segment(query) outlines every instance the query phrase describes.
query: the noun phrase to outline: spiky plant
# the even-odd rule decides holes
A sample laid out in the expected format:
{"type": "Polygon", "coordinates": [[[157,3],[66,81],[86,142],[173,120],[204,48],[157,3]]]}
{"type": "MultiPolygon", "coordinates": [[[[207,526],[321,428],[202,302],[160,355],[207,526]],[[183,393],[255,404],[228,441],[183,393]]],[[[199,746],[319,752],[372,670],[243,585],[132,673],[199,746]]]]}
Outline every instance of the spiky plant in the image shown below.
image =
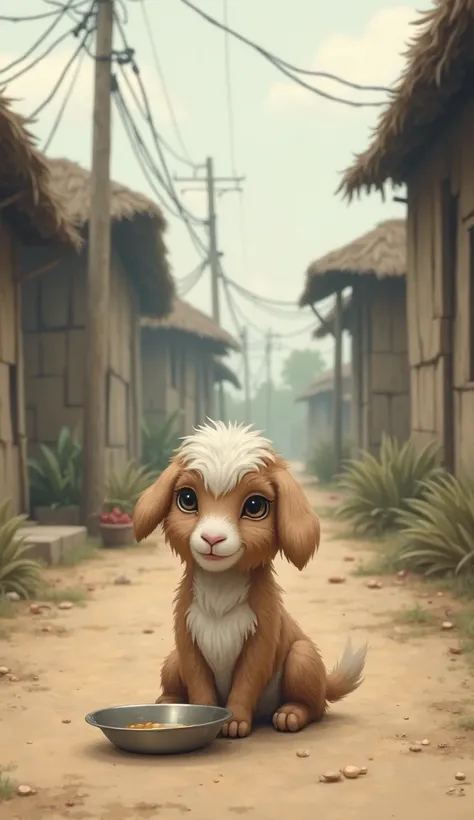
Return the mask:
{"type": "Polygon", "coordinates": [[[0,596],[10,592],[15,592],[25,599],[35,594],[41,582],[41,566],[39,562],[24,555],[28,548],[24,538],[18,534],[26,518],[25,515],[11,516],[11,499],[6,499],[0,505],[0,596]]]}
{"type": "Polygon", "coordinates": [[[466,478],[458,479],[446,473],[442,478],[426,482],[423,497],[408,502],[407,509],[399,514],[398,521],[400,528],[401,545],[399,555],[400,562],[429,576],[452,574],[457,575],[474,570],[474,480],[466,478]]]}
{"type": "Polygon", "coordinates": [[[107,482],[106,491],[106,499],[104,505],[104,509],[111,510],[116,507],[123,511],[132,514],[135,506],[141,494],[152,483],[156,475],[145,466],[138,466],[134,461],[130,461],[122,471],[115,471],[110,474],[107,482]]]}
{"type": "MultiPolygon", "coordinates": [[[[308,462],[308,469],[311,474],[317,477],[320,482],[327,484],[334,480],[336,473],[336,467],[334,443],[331,441],[321,441],[314,447],[308,462]]],[[[344,463],[350,458],[351,448],[349,442],[343,442],[342,457],[344,463]]]]}
{"type": "Polygon", "coordinates": [[[33,506],[66,506],[79,504],[82,480],[82,446],[75,436],[68,428],[64,427],[59,434],[56,447],[52,449],[43,444],[39,445],[40,455],[39,459],[29,459],[29,467],[31,502],[33,506]]]}
{"type": "Polygon", "coordinates": [[[426,492],[426,481],[436,480],[445,473],[437,465],[438,446],[435,442],[429,443],[419,453],[413,440],[409,440],[402,446],[393,438],[383,435],[378,458],[367,452],[362,453],[361,459],[350,459],[338,480],[339,488],[346,493],[346,497],[338,508],[338,516],[350,522],[356,530],[365,534],[379,534],[397,527],[400,512],[407,509],[409,501],[423,497],[426,492]]]}
{"type": "Polygon", "coordinates": [[[157,474],[161,473],[168,465],[169,461],[178,445],[178,438],[177,427],[179,419],[182,415],[181,410],[177,410],[169,414],[161,424],[150,420],[143,420],[142,425],[142,463],[157,474]]]}

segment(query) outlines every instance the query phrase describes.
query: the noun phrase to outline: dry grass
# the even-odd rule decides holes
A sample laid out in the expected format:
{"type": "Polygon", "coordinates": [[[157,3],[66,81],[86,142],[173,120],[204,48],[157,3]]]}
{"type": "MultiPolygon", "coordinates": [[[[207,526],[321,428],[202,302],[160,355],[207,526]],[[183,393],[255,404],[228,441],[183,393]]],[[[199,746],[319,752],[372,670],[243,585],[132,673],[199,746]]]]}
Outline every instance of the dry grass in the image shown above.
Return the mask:
{"type": "Polygon", "coordinates": [[[474,731],[474,715],[464,715],[458,719],[458,727],[464,730],[470,731],[474,731]]]}
{"type": "Polygon", "coordinates": [[[100,548],[100,543],[99,539],[88,538],[85,543],[72,547],[66,554],[62,556],[61,563],[62,566],[72,567],[84,561],[95,560],[104,556],[100,548]]]}
{"type": "Polygon", "coordinates": [[[9,766],[4,766],[0,767],[0,802],[6,801],[10,799],[14,796],[16,788],[16,784],[9,774],[15,767],[11,765],[9,766]]]}
{"type": "Polygon", "coordinates": [[[398,614],[396,619],[398,623],[413,626],[434,626],[437,622],[436,616],[431,612],[422,607],[418,602],[415,606],[403,610],[398,614]]]}
{"type": "Polygon", "coordinates": [[[4,596],[0,596],[0,618],[13,618],[15,614],[14,608],[14,604],[10,600],[4,596]]]}
{"type": "Polygon", "coordinates": [[[38,594],[37,599],[38,601],[58,604],[64,601],[69,601],[77,605],[85,605],[88,596],[86,590],[82,587],[78,586],[62,587],[58,587],[50,585],[45,585],[38,594]]]}

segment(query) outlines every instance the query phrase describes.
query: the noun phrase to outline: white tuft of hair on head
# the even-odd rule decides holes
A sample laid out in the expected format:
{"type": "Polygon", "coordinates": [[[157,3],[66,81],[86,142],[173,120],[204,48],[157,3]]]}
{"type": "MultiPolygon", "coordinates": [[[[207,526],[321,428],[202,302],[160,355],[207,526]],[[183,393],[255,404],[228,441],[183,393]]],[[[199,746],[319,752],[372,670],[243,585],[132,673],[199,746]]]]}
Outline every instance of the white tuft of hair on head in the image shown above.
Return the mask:
{"type": "Polygon", "coordinates": [[[266,463],[275,461],[276,455],[271,442],[263,436],[262,432],[254,429],[251,425],[215,421],[208,419],[209,423],[195,428],[193,434],[183,438],[177,453],[188,469],[196,470],[202,477],[205,487],[216,497],[227,494],[232,491],[247,473],[259,471],[266,463]]]}

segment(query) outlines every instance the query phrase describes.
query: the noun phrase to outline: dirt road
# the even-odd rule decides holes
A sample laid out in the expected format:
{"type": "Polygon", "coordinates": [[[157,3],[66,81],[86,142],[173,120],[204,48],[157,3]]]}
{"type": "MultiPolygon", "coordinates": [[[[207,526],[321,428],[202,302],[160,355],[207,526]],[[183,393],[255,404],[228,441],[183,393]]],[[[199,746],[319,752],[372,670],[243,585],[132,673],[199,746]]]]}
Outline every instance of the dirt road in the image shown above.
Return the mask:
{"type": "MultiPolygon", "coordinates": [[[[394,615],[415,602],[411,589],[384,580],[382,589],[368,590],[367,579],[350,574],[354,566],[343,559],[349,554],[361,559],[360,544],[334,538],[340,524],[323,519],[323,540],[318,558],[301,574],[285,563],[277,566],[287,597],[287,606],[320,645],[328,667],[337,659],[350,632],[354,643],[370,641],[366,680],[359,692],[335,706],[327,720],[296,735],[283,736],[266,727],[245,740],[219,740],[206,752],[180,758],[133,757],[117,751],[82,719],[88,711],[111,704],[154,700],[158,692],[160,662],[172,644],[171,603],[180,568],[162,543],[111,554],[70,570],[50,571],[62,584],[94,586],[86,606],[34,616],[26,613],[17,619],[10,641],[0,640],[0,665],[5,663],[20,680],[0,679],[0,764],[15,763],[15,780],[34,786],[38,794],[0,803],[0,820],[58,820],[62,818],[113,820],[162,817],[168,820],[188,814],[192,820],[245,816],[257,820],[275,820],[293,815],[300,820],[360,820],[364,818],[415,820],[424,812],[433,820],[473,818],[474,786],[474,733],[460,729],[459,714],[471,708],[472,681],[461,657],[452,659],[447,648],[457,641],[452,633],[444,635],[437,629],[422,635],[395,625],[394,615]],[[359,780],[330,784],[318,783],[320,773],[349,765],[368,766],[368,774],[359,780]],[[409,743],[427,738],[431,743],[419,753],[409,751],[409,743]],[[114,585],[114,579],[123,572],[132,580],[129,586],[114,585]],[[329,575],[345,574],[345,584],[328,584],[329,575]],[[456,784],[455,773],[465,772],[466,783],[456,784]],[[307,748],[310,757],[299,758],[295,752],[307,748]]],[[[309,490],[315,504],[328,500],[309,490]]],[[[441,612],[446,600],[439,598],[432,603],[441,612]]]]}

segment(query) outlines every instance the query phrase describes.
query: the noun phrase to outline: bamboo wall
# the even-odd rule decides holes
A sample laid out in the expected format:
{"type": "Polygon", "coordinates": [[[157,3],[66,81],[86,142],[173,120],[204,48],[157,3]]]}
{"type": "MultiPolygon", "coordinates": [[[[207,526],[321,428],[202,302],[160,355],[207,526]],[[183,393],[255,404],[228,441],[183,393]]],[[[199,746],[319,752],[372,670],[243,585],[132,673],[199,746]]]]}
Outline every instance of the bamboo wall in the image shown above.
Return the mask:
{"type": "Polygon", "coordinates": [[[394,436],[402,443],[410,436],[410,376],[408,359],[406,292],[405,278],[393,280],[364,280],[353,289],[354,317],[352,329],[352,381],[353,411],[352,436],[355,446],[374,452],[379,448],[383,433],[394,436]]]}
{"type": "MultiPolygon", "coordinates": [[[[23,323],[25,354],[25,383],[29,452],[35,454],[39,441],[54,446],[61,426],[66,426],[82,435],[82,423],[85,383],[85,364],[86,282],[87,256],[84,250],[80,256],[71,253],[63,256],[59,264],[43,276],[25,281],[23,287],[23,323]]],[[[113,253],[110,279],[108,345],[108,370],[104,389],[107,393],[107,445],[105,454],[107,471],[121,468],[129,459],[138,455],[141,411],[137,395],[139,380],[139,339],[138,335],[139,319],[135,297],[118,259],[113,253]]],[[[23,269],[33,269],[37,263],[36,254],[30,251],[22,261],[23,269]]]]}
{"type": "Polygon", "coordinates": [[[186,435],[192,432],[193,426],[203,423],[207,415],[212,417],[214,408],[213,360],[211,351],[204,344],[200,344],[192,335],[174,331],[143,328],[141,336],[143,399],[143,408],[144,416],[161,424],[169,414],[179,409],[182,413],[179,430],[181,435],[186,435]]]}
{"type": "Polygon", "coordinates": [[[408,310],[412,399],[412,429],[421,445],[435,439],[442,447],[442,459],[448,468],[459,474],[466,469],[471,473],[474,456],[474,381],[471,364],[471,337],[474,320],[474,296],[470,287],[470,275],[474,268],[474,260],[470,258],[469,232],[474,228],[474,166],[472,146],[474,142],[474,103],[471,99],[450,121],[449,127],[441,133],[409,181],[408,234],[408,310]],[[454,254],[450,253],[447,238],[443,228],[443,182],[458,199],[454,254]]]}
{"type": "Polygon", "coordinates": [[[18,290],[14,281],[15,263],[15,248],[11,233],[7,226],[0,220],[0,502],[6,498],[11,498],[14,512],[25,511],[24,497],[22,495],[22,477],[20,443],[20,433],[22,428],[21,409],[18,392],[20,387],[22,370],[18,347],[18,340],[20,336],[18,332],[18,290]]]}

